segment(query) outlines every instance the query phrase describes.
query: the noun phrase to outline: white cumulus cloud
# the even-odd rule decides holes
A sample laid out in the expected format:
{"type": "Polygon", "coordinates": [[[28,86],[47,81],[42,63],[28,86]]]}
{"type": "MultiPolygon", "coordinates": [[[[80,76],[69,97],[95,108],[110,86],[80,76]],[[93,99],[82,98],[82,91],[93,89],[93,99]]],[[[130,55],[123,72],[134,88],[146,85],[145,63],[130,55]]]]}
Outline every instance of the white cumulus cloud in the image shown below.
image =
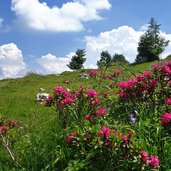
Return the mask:
{"type": "Polygon", "coordinates": [[[23,26],[27,26],[29,28],[40,31],[66,32],[69,31],[79,31],[83,29],[84,29],[84,22],[101,19],[101,16],[99,14],[99,10],[108,10],[111,6],[111,5],[108,0],[76,0],[69,2],[63,4],[61,8],[54,6],[52,8],[48,6],[45,2],[41,3],[37,0],[12,0],[12,4],[11,8],[15,13],[16,14],[18,23],[23,26]]]}
{"type": "Polygon", "coordinates": [[[5,44],[1,46],[0,47],[0,79],[9,78],[17,77],[21,75],[21,73],[26,67],[26,65],[23,60],[23,56],[21,50],[13,43],[8,43],[10,44],[5,44]]]}
{"type": "MultiPolygon", "coordinates": [[[[122,26],[116,29],[112,29],[112,30],[100,33],[98,36],[87,36],[85,37],[86,45],[86,49],[87,59],[86,64],[96,64],[98,59],[100,59],[100,55],[101,51],[106,50],[108,50],[112,55],[116,53],[123,54],[128,61],[130,62],[134,62],[137,54],[137,50],[139,39],[140,41],[140,36],[145,32],[141,31],[137,31],[132,28],[133,27],[126,26],[122,26]]],[[[161,35],[170,41],[169,45],[163,53],[162,56],[165,57],[166,57],[167,53],[168,55],[171,48],[171,35],[171,34],[161,33],[161,35]]]]}
{"type": "Polygon", "coordinates": [[[70,55],[74,53],[72,53],[66,57],[58,57],[49,53],[49,54],[46,55],[41,57],[42,58],[37,59],[37,61],[40,67],[41,71],[41,73],[46,74],[58,74],[65,71],[69,71],[71,70],[67,67],[67,63],[68,65],[71,59],[70,55]]]}

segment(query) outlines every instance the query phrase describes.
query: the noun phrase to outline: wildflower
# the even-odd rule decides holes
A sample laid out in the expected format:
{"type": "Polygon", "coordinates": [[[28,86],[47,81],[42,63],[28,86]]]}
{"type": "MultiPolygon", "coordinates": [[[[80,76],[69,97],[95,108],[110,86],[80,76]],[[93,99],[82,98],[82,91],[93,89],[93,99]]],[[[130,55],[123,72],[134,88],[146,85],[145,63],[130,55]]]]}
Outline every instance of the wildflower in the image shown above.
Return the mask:
{"type": "Polygon", "coordinates": [[[145,151],[140,151],[139,153],[141,157],[141,160],[146,164],[148,164],[149,160],[148,153],[145,151]]]}
{"type": "Polygon", "coordinates": [[[88,132],[85,136],[85,137],[88,141],[91,137],[91,136],[88,132]]]}
{"type": "Polygon", "coordinates": [[[122,139],[125,143],[128,139],[126,135],[125,134],[125,133],[122,133],[122,139]]]}
{"type": "Polygon", "coordinates": [[[96,98],[89,103],[92,105],[99,105],[100,103],[98,98],[96,98]]]}
{"type": "Polygon", "coordinates": [[[7,132],[5,131],[9,130],[9,126],[0,126],[0,133],[3,132],[7,132]]]}
{"type": "Polygon", "coordinates": [[[69,80],[65,80],[65,84],[70,84],[70,81],[69,80]]]}
{"type": "Polygon", "coordinates": [[[67,90],[60,86],[58,86],[54,88],[54,92],[59,95],[62,96],[66,97],[70,95],[69,94],[67,90]]]}
{"type": "Polygon", "coordinates": [[[61,93],[63,91],[63,87],[59,86],[58,86],[54,88],[54,92],[57,93],[61,93]]]}
{"type": "Polygon", "coordinates": [[[153,156],[151,155],[149,159],[149,164],[154,167],[154,169],[161,167],[160,166],[160,162],[158,156],[153,156]]]}
{"type": "Polygon", "coordinates": [[[88,89],[88,96],[89,98],[96,97],[98,96],[96,92],[96,90],[94,90],[90,89],[89,91],[88,89]]]}
{"type": "Polygon", "coordinates": [[[11,123],[12,127],[19,125],[18,124],[18,122],[13,120],[11,120],[11,123]]]}
{"type": "Polygon", "coordinates": [[[119,74],[120,76],[121,72],[120,70],[116,70],[114,73],[114,75],[118,76],[119,74]]]}
{"type": "Polygon", "coordinates": [[[71,134],[67,136],[66,137],[66,142],[72,144],[73,142],[76,138],[75,136],[77,135],[74,133],[71,134]]]}
{"type": "Polygon", "coordinates": [[[171,81],[170,82],[169,80],[168,85],[171,86],[171,81]]]}
{"type": "Polygon", "coordinates": [[[171,70],[169,66],[165,65],[161,67],[162,72],[163,72],[167,74],[171,74],[171,70]]]}
{"type": "Polygon", "coordinates": [[[121,96],[119,97],[126,98],[127,96],[126,91],[122,90],[121,90],[119,94],[121,96]]]}
{"type": "Polygon", "coordinates": [[[115,130],[112,131],[115,135],[117,139],[119,137],[119,133],[115,130]]]}
{"type": "Polygon", "coordinates": [[[127,88],[128,83],[123,81],[124,82],[122,82],[119,84],[120,88],[124,88],[122,89],[127,88]]]}
{"type": "Polygon", "coordinates": [[[170,122],[171,120],[171,113],[164,113],[161,117],[162,124],[163,126],[167,126],[170,122]]]}
{"type": "Polygon", "coordinates": [[[143,75],[140,74],[136,76],[137,81],[139,82],[143,80],[143,75]]]}
{"type": "Polygon", "coordinates": [[[65,99],[61,101],[60,100],[60,105],[63,106],[67,104],[69,104],[73,102],[74,100],[70,97],[66,97],[66,99],[65,99]]]}
{"type": "Polygon", "coordinates": [[[156,87],[157,83],[157,81],[153,79],[153,80],[150,81],[150,88],[154,89],[156,87]]]}
{"type": "Polygon", "coordinates": [[[130,118],[130,119],[132,123],[135,123],[137,120],[137,118],[133,117],[130,118]]]}
{"type": "Polygon", "coordinates": [[[107,114],[106,113],[106,109],[104,108],[102,108],[95,111],[96,116],[99,116],[107,114]]]}
{"type": "Polygon", "coordinates": [[[98,71],[94,70],[92,71],[90,71],[89,74],[90,77],[93,77],[98,75],[98,71]]]}
{"type": "Polygon", "coordinates": [[[169,98],[167,98],[165,102],[167,105],[171,105],[171,97],[169,98]]]}
{"type": "Polygon", "coordinates": [[[86,120],[90,120],[90,114],[86,114],[88,115],[85,115],[84,119],[86,120]]]}
{"type": "Polygon", "coordinates": [[[103,92],[102,95],[105,99],[109,94],[109,92],[107,91],[105,92],[103,92]]]}
{"type": "Polygon", "coordinates": [[[101,136],[105,135],[103,136],[110,137],[110,128],[108,128],[105,126],[104,125],[100,131],[99,132],[100,137],[101,136]]]}
{"type": "Polygon", "coordinates": [[[142,74],[146,77],[150,77],[152,75],[151,71],[146,71],[142,74]]]}
{"type": "Polygon", "coordinates": [[[129,131],[128,134],[128,139],[131,139],[132,135],[133,137],[133,132],[131,131],[129,131]]]}
{"type": "Polygon", "coordinates": [[[156,70],[161,66],[159,64],[154,64],[152,68],[154,69],[152,70],[156,70]]]}

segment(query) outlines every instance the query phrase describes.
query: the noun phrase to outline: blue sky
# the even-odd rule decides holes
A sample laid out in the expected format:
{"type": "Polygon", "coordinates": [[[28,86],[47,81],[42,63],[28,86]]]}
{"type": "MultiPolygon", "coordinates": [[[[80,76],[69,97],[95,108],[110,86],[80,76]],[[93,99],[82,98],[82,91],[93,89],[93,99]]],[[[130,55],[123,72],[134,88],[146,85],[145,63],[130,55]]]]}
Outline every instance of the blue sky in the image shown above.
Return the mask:
{"type": "MultiPolygon", "coordinates": [[[[127,1],[129,0],[1,0],[0,3],[0,79],[12,77],[17,77],[23,75],[28,72],[32,71],[44,74],[55,73],[60,73],[69,69],[66,65],[70,62],[71,57],[78,48],[84,48],[86,51],[86,56],[87,60],[85,64],[85,68],[96,68],[96,63],[102,50],[108,50],[111,54],[118,53],[123,54],[129,62],[134,62],[137,52],[137,45],[140,35],[143,34],[145,26],[149,21],[152,16],[161,24],[162,36],[171,41],[171,26],[170,22],[171,14],[170,12],[171,0],[145,0],[141,1],[133,0],[127,1]]],[[[171,53],[171,42],[162,55],[164,57],[171,53]]]]}

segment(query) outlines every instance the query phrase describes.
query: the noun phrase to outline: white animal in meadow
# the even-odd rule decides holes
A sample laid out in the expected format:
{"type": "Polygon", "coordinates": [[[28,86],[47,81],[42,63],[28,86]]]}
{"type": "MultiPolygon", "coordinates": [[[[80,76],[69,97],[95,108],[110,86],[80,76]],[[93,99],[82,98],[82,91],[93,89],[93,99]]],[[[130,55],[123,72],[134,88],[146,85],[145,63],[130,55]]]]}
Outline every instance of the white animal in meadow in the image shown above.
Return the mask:
{"type": "Polygon", "coordinates": [[[48,99],[49,94],[47,93],[38,93],[36,96],[36,101],[38,102],[42,102],[46,100],[47,99],[48,99]]]}

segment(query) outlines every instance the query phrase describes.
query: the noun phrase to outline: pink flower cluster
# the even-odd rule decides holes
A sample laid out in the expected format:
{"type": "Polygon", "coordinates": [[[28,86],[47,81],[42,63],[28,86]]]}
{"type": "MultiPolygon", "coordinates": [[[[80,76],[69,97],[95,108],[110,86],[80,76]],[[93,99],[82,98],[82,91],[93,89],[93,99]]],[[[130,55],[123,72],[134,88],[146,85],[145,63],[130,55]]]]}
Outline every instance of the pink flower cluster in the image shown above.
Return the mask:
{"type": "Polygon", "coordinates": [[[69,80],[65,80],[65,84],[70,84],[70,81],[69,80]]]}
{"type": "Polygon", "coordinates": [[[13,128],[13,127],[18,125],[18,121],[7,119],[1,119],[0,124],[0,134],[3,133],[7,132],[9,129],[13,128]]]}
{"type": "Polygon", "coordinates": [[[158,82],[157,80],[152,78],[151,75],[152,75],[150,71],[145,71],[143,75],[140,74],[135,77],[137,78],[132,78],[127,81],[120,82],[119,86],[121,89],[119,93],[120,97],[123,99],[133,98],[137,97],[138,98],[142,98],[144,92],[149,92],[150,94],[153,93],[156,87],[158,82]]]}
{"type": "Polygon", "coordinates": [[[110,135],[110,128],[108,128],[105,126],[104,125],[100,131],[99,130],[99,135],[102,136],[108,137],[109,139],[110,135]]]}
{"type": "Polygon", "coordinates": [[[171,105],[171,97],[167,98],[165,102],[167,105],[171,105]]]}
{"type": "MultiPolygon", "coordinates": [[[[170,78],[171,74],[171,62],[167,62],[167,63],[163,65],[157,64],[153,65],[152,70],[153,71],[146,71],[142,74],[138,74],[135,78],[132,78],[127,81],[120,82],[119,86],[121,90],[119,92],[121,99],[127,100],[130,99],[135,99],[136,97],[140,99],[147,99],[148,94],[149,95],[152,96],[155,92],[157,89],[155,88],[159,85],[167,85],[171,86],[171,82],[170,78]],[[163,82],[162,84],[160,83],[163,82]]],[[[171,104],[171,100],[169,98],[166,103],[167,104],[171,104]]]]}
{"type": "Polygon", "coordinates": [[[131,144],[131,140],[129,139],[131,139],[133,135],[132,131],[129,131],[127,137],[125,133],[122,133],[122,140],[124,144],[130,145],[131,144]]]}
{"type": "Polygon", "coordinates": [[[110,79],[113,79],[120,75],[121,73],[121,71],[120,70],[116,70],[116,71],[113,72],[115,73],[108,75],[106,75],[105,78],[108,79],[106,78],[110,79]]]}
{"type": "Polygon", "coordinates": [[[95,115],[98,116],[102,116],[106,115],[106,109],[104,108],[99,108],[101,109],[97,109],[95,112],[95,115]]]}
{"type": "Polygon", "coordinates": [[[90,71],[89,74],[90,77],[94,77],[98,75],[98,71],[94,70],[92,71],[90,71]]]}
{"type": "Polygon", "coordinates": [[[171,61],[167,61],[164,65],[157,64],[153,65],[153,69],[155,72],[159,72],[159,74],[171,75],[171,61]]]}
{"type": "Polygon", "coordinates": [[[91,89],[89,90],[88,91],[88,97],[91,98],[99,96],[98,95],[96,91],[97,90],[93,90],[91,89]]]}
{"type": "Polygon", "coordinates": [[[54,91],[55,95],[60,96],[61,96],[65,97],[69,95],[68,89],[67,91],[65,88],[64,88],[60,86],[58,86],[54,88],[54,91]]]}
{"type": "Polygon", "coordinates": [[[66,136],[66,142],[70,144],[74,143],[73,142],[76,138],[76,134],[74,133],[69,134],[71,135],[66,136]]]}
{"type": "Polygon", "coordinates": [[[60,105],[63,106],[74,102],[74,100],[70,97],[66,97],[65,99],[60,101],[60,105]]]}
{"type": "Polygon", "coordinates": [[[44,106],[51,106],[53,101],[53,99],[51,95],[47,96],[49,97],[44,101],[44,106]]]}
{"type": "Polygon", "coordinates": [[[159,168],[160,166],[160,162],[158,156],[154,156],[152,155],[149,157],[147,152],[145,151],[140,151],[139,153],[141,157],[142,162],[148,165],[149,164],[150,165],[155,169],[159,168]]]}
{"type": "Polygon", "coordinates": [[[10,127],[8,126],[2,126],[4,125],[0,126],[0,133],[3,132],[4,132],[8,131],[10,127]]]}
{"type": "Polygon", "coordinates": [[[69,93],[68,90],[67,90],[64,88],[60,86],[57,86],[57,88],[56,86],[54,90],[55,94],[55,100],[57,100],[58,101],[60,106],[64,106],[68,104],[70,104],[74,102],[74,98],[72,98],[76,96],[74,95],[69,93]]]}
{"type": "Polygon", "coordinates": [[[162,125],[165,126],[169,125],[171,122],[171,113],[164,113],[161,117],[162,125]]]}

